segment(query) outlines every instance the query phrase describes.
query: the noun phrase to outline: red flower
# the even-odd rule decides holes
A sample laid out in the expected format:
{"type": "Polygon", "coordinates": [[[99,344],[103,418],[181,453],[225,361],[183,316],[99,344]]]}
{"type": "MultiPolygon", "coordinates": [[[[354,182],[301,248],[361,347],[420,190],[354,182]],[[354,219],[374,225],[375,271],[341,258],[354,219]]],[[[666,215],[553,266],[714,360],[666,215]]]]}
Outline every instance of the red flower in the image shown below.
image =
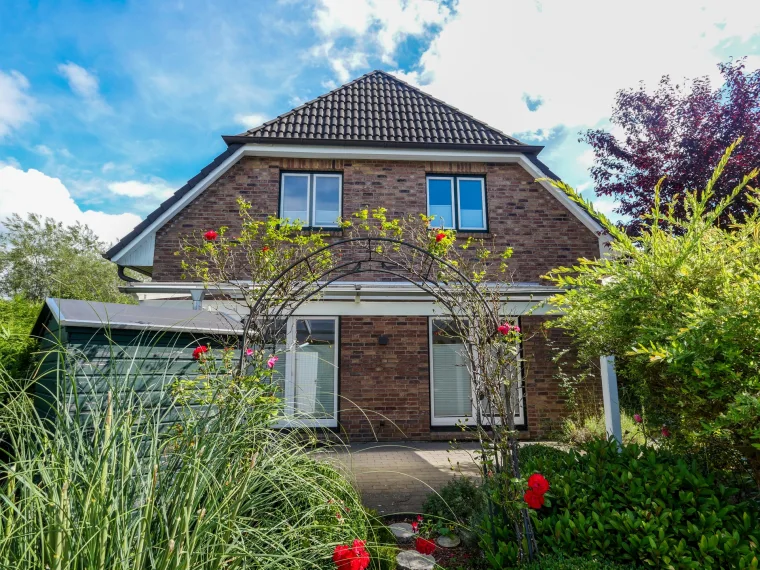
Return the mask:
{"type": "Polygon", "coordinates": [[[637,414],[634,414],[633,418],[636,423],[642,423],[643,420],[641,415],[637,414]]]}
{"type": "Polygon", "coordinates": [[[503,335],[507,335],[510,331],[510,327],[509,324],[505,323],[505,324],[500,325],[497,330],[503,335]]]}
{"type": "Polygon", "coordinates": [[[520,333],[521,331],[520,327],[519,326],[515,326],[511,329],[516,333],[520,333]]]}
{"type": "Polygon", "coordinates": [[[417,522],[412,522],[411,525],[413,531],[415,534],[418,530],[419,523],[417,522]]]}
{"type": "Polygon", "coordinates": [[[193,351],[192,355],[195,360],[199,360],[201,355],[207,352],[208,350],[208,346],[202,345],[197,347],[193,351]]]}
{"type": "Polygon", "coordinates": [[[542,495],[546,493],[550,487],[548,480],[540,473],[535,473],[529,477],[528,482],[528,487],[535,493],[542,495]]]}
{"type": "Polygon", "coordinates": [[[271,249],[267,246],[263,246],[261,249],[262,252],[266,252],[270,250],[271,249]]]}
{"type": "Polygon", "coordinates": [[[671,436],[671,432],[668,430],[666,426],[663,426],[661,430],[661,433],[663,437],[668,438],[671,436]]]}
{"type": "Polygon", "coordinates": [[[417,518],[417,522],[421,522],[420,523],[423,521],[423,517],[422,515],[418,515],[417,518]]]}
{"type": "Polygon", "coordinates": [[[426,539],[422,537],[418,537],[415,541],[415,549],[422,554],[431,555],[435,551],[436,547],[435,543],[433,541],[426,539]]]}
{"type": "Polygon", "coordinates": [[[436,242],[439,242],[446,238],[446,234],[444,232],[440,232],[436,234],[435,238],[436,242]]]}
{"type": "Polygon", "coordinates": [[[537,493],[532,489],[528,489],[528,490],[524,495],[524,499],[530,508],[537,510],[541,508],[545,501],[544,495],[537,493]]]}
{"type": "Polygon", "coordinates": [[[218,238],[218,234],[217,232],[213,230],[209,230],[203,236],[205,240],[210,241],[214,241],[218,238]]]}
{"type": "Polygon", "coordinates": [[[364,570],[369,566],[370,558],[369,554],[365,547],[365,542],[355,538],[351,547],[344,545],[339,545],[334,548],[333,560],[339,570],[364,570]]]}

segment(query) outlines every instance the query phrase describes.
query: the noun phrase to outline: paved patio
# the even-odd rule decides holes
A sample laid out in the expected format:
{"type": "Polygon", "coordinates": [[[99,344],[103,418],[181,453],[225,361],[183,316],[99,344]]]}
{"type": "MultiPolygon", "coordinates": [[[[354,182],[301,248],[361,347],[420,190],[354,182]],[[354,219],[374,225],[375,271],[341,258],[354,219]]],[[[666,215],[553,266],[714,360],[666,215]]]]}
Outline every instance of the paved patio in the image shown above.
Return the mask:
{"type": "Polygon", "coordinates": [[[332,461],[338,461],[354,478],[366,506],[376,509],[380,514],[411,513],[420,512],[425,498],[433,489],[438,490],[456,475],[479,478],[480,474],[473,458],[478,447],[476,442],[461,443],[454,450],[448,442],[395,442],[382,443],[354,444],[348,447],[337,447],[324,453],[323,457],[332,461]]]}

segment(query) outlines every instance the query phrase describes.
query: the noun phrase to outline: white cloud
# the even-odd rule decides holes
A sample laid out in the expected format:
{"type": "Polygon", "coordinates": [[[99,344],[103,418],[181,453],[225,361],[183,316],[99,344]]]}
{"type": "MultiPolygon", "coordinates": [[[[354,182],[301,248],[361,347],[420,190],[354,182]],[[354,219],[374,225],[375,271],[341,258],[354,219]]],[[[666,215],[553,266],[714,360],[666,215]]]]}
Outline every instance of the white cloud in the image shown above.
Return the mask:
{"type": "Polygon", "coordinates": [[[244,114],[240,113],[235,115],[234,119],[236,123],[246,129],[250,129],[261,125],[266,121],[266,116],[260,113],[256,113],[244,114]]]}
{"type": "MultiPolygon", "coordinates": [[[[408,36],[422,36],[432,28],[446,22],[451,13],[448,7],[434,0],[321,0],[312,24],[321,35],[329,41],[342,36],[350,36],[361,40],[366,47],[373,46],[384,63],[393,63],[396,49],[401,41],[408,36]]],[[[361,65],[366,66],[366,49],[347,49],[331,59],[331,64],[341,82],[347,81],[352,71],[361,65]],[[358,54],[363,57],[358,60],[354,57],[358,54]]]]}
{"type": "Polygon", "coordinates": [[[50,217],[67,225],[79,222],[86,224],[105,242],[112,243],[132,230],[140,221],[140,217],[132,213],[112,214],[91,210],[82,211],[72,198],[68,188],[57,178],[50,177],[37,170],[31,169],[26,171],[12,166],[2,166],[0,170],[0,220],[16,212],[24,218],[30,212],[46,217],[50,217]]]}
{"type": "Polygon", "coordinates": [[[595,158],[595,154],[593,150],[588,149],[578,156],[576,160],[579,165],[586,169],[590,168],[594,164],[595,158]]]}
{"type": "Polygon", "coordinates": [[[444,100],[503,130],[513,133],[547,131],[558,126],[592,126],[610,114],[616,90],[635,86],[642,80],[652,89],[665,73],[676,79],[706,75],[717,77],[716,65],[722,58],[716,52],[717,48],[741,50],[741,42],[760,32],[760,3],[755,0],[728,0],[722,3],[687,0],[667,2],[651,0],[622,4],[605,0],[520,2],[460,0],[453,16],[420,59],[420,71],[429,81],[425,88],[444,100]],[[541,99],[543,104],[531,112],[524,99],[525,92],[541,99]]]}
{"type": "Polygon", "coordinates": [[[131,180],[122,182],[113,182],[108,184],[108,189],[112,192],[118,195],[130,197],[156,197],[161,199],[165,199],[173,194],[175,190],[165,182],[161,180],[157,180],[149,182],[143,182],[131,180]]]}
{"type": "Polygon", "coordinates": [[[33,112],[36,106],[36,102],[28,93],[30,85],[26,77],[17,71],[11,71],[7,73],[0,71],[0,139],[32,120],[33,112]]]}
{"type": "Polygon", "coordinates": [[[616,220],[621,218],[620,214],[615,214],[614,210],[620,206],[619,202],[610,198],[604,197],[598,197],[593,200],[594,207],[600,212],[612,220],[616,220]]]}
{"type": "Polygon", "coordinates": [[[100,92],[98,79],[95,74],[72,62],[58,65],[58,70],[66,79],[71,90],[87,102],[89,110],[97,113],[109,111],[110,107],[103,99],[100,92]]]}

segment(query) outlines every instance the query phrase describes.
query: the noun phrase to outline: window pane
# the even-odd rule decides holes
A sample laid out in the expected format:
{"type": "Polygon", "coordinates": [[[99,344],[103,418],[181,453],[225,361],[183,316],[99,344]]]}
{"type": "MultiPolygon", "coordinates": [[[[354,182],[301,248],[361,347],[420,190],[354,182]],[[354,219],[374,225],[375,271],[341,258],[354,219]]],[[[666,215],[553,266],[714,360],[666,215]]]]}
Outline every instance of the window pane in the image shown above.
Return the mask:
{"type": "Polygon", "coordinates": [[[313,225],[318,226],[336,225],[338,217],[340,216],[340,177],[334,176],[317,176],[314,177],[315,191],[315,212],[313,225]]]}
{"type": "Polygon", "coordinates": [[[459,226],[462,228],[481,229],[485,229],[485,223],[483,197],[483,180],[458,180],[459,202],[459,226]]]}
{"type": "Polygon", "coordinates": [[[298,220],[305,225],[309,225],[308,206],[308,197],[309,175],[283,175],[282,183],[283,187],[282,192],[282,217],[294,221],[298,220]]]}
{"type": "Polygon", "coordinates": [[[312,419],[334,418],[335,413],[334,405],[336,364],[335,357],[335,321],[331,319],[297,319],[296,326],[295,414],[312,419]]]}
{"type": "Polygon", "coordinates": [[[433,393],[435,418],[442,418],[446,417],[457,418],[472,415],[472,407],[471,398],[472,392],[469,372],[466,365],[463,346],[459,340],[451,337],[450,322],[442,320],[433,320],[432,359],[433,371],[433,393]]]}
{"type": "Polygon", "coordinates": [[[452,185],[453,181],[449,179],[428,179],[428,214],[435,217],[432,223],[434,227],[439,227],[452,228],[454,224],[453,214],[452,191],[452,185]]]}

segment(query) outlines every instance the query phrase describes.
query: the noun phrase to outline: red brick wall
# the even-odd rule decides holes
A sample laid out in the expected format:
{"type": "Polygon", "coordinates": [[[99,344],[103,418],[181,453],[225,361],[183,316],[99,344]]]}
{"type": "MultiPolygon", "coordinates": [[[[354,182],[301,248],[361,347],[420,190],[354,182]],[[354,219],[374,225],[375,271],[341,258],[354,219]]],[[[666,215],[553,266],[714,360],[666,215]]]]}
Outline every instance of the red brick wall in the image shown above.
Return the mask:
{"type": "Polygon", "coordinates": [[[380,439],[430,439],[430,407],[428,343],[428,319],[424,317],[341,317],[339,406],[341,427],[352,441],[380,439]],[[378,339],[381,334],[389,337],[388,345],[380,345],[378,339]]]}
{"type": "MultiPolygon", "coordinates": [[[[430,395],[428,319],[424,317],[341,317],[340,359],[339,416],[341,430],[350,441],[389,440],[468,439],[468,433],[457,429],[430,429],[430,395]],[[389,336],[388,345],[378,345],[379,335],[389,336]]],[[[558,367],[552,360],[556,350],[568,348],[570,340],[557,329],[543,330],[542,325],[547,317],[530,316],[520,318],[526,340],[523,347],[525,388],[527,409],[527,429],[519,435],[526,439],[545,439],[553,437],[559,430],[568,410],[557,378],[558,367]]]]}
{"type": "Polygon", "coordinates": [[[180,258],[173,254],[179,249],[180,236],[195,230],[204,230],[225,225],[235,228],[238,220],[236,200],[240,196],[253,203],[252,212],[262,219],[269,215],[277,215],[280,170],[308,169],[343,172],[343,216],[347,218],[354,212],[365,207],[386,207],[391,217],[426,211],[426,173],[477,173],[486,175],[489,233],[475,235],[494,242],[496,248],[513,247],[514,253],[510,266],[513,281],[538,282],[541,276],[554,267],[571,264],[579,257],[593,257],[598,255],[598,237],[590,231],[547,191],[533,181],[532,176],[520,166],[513,164],[455,163],[396,161],[281,159],[248,157],[242,159],[202,194],[157,232],[153,274],[154,281],[178,281],[181,275],[180,258]]]}

